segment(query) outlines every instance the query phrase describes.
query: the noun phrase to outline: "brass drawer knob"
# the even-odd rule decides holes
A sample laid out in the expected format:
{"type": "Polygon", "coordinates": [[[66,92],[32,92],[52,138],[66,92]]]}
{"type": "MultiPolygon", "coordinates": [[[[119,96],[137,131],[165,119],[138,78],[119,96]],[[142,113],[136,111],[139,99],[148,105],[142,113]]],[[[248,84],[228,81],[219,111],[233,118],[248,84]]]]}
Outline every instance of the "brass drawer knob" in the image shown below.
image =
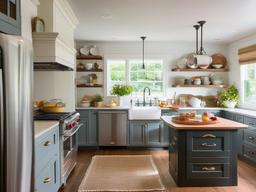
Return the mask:
{"type": "Polygon", "coordinates": [[[46,147],[52,144],[51,143],[49,140],[45,142],[44,145],[46,147]]]}
{"type": "Polygon", "coordinates": [[[52,178],[50,177],[46,177],[43,182],[43,183],[47,184],[47,183],[51,182],[52,178]]]}

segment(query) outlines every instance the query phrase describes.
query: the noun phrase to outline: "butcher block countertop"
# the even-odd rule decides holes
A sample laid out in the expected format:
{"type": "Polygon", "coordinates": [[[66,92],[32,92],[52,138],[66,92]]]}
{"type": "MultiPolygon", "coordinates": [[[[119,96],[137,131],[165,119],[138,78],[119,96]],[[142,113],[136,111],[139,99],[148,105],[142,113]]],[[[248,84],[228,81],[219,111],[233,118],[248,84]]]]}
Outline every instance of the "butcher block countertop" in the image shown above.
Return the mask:
{"type": "Polygon", "coordinates": [[[218,123],[214,124],[204,125],[191,125],[179,124],[172,122],[172,117],[174,116],[162,116],[161,118],[164,122],[165,123],[171,127],[178,130],[236,130],[242,128],[246,128],[249,126],[247,125],[233,121],[218,117],[218,123]]]}

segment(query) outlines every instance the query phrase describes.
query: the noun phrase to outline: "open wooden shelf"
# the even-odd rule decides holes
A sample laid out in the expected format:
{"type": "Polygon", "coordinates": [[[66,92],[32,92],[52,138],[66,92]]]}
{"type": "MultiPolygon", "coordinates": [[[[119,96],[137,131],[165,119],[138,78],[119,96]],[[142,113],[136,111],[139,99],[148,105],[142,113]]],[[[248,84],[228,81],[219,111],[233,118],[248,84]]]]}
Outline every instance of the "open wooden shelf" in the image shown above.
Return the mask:
{"type": "Polygon", "coordinates": [[[206,88],[225,88],[228,86],[226,85],[174,85],[171,87],[178,87],[176,88],[181,87],[189,87],[187,88],[191,87],[206,88]]]}
{"type": "Polygon", "coordinates": [[[178,69],[178,68],[176,69],[172,69],[173,72],[227,72],[230,70],[226,68],[217,69],[213,68],[202,69],[198,68],[194,69],[188,68],[182,69],[178,69]]]}
{"type": "Polygon", "coordinates": [[[103,57],[98,55],[97,56],[91,55],[77,55],[76,59],[77,58],[79,60],[103,60],[103,57]]]}
{"type": "Polygon", "coordinates": [[[103,87],[103,85],[97,84],[90,86],[91,85],[81,84],[76,86],[78,87],[76,88],[99,88],[103,87]]]}
{"type": "Polygon", "coordinates": [[[94,69],[90,70],[82,69],[77,69],[77,72],[103,72],[103,69],[94,69]]]}

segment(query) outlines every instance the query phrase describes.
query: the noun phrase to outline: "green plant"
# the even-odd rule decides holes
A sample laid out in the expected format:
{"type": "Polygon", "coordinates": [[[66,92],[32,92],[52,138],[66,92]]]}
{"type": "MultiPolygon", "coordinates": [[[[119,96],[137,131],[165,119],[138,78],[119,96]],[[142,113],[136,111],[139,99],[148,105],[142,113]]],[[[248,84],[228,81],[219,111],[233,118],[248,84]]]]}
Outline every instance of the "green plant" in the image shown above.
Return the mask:
{"type": "Polygon", "coordinates": [[[97,102],[102,102],[103,101],[103,97],[99,95],[96,95],[94,101],[97,102]]]}
{"type": "Polygon", "coordinates": [[[233,85],[229,87],[221,92],[220,91],[219,98],[219,105],[222,107],[227,107],[226,105],[226,101],[233,101],[237,102],[238,105],[240,101],[239,97],[239,93],[238,90],[235,85],[233,85]]]}
{"type": "Polygon", "coordinates": [[[97,102],[102,102],[103,101],[103,97],[100,95],[96,95],[92,100],[91,98],[90,105],[92,107],[94,107],[95,106],[97,102]]]}
{"type": "Polygon", "coordinates": [[[112,95],[123,96],[131,94],[133,91],[133,87],[130,85],[123,85],[117,84],[113,86],[112,90],[111,94],[112,92],[112,95]]]}

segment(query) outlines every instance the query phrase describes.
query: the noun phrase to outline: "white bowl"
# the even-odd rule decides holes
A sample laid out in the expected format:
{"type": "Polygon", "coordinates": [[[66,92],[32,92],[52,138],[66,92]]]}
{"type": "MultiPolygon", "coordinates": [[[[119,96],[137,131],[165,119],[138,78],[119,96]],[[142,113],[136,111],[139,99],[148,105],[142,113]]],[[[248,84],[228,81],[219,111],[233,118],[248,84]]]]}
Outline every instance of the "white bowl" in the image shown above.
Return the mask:
{"type": "Polygon", "coordinates": [[[93,68],[94,64],[92,63],[87,63],[86,62],[85,67],[87,70],[91,70],[93,68]]]}
{"type": "Polygon", "coordinates": [[[189,103],[192,107],[199,108],[201,107],[201,100],[195,97],[192,97],[189,99],[189,103]]]}
{"type": "Polygon", "coordinates": [[[223,67],[223,64],[212,64],[211,66],[214,68],[219,69],[223,67]]]}

